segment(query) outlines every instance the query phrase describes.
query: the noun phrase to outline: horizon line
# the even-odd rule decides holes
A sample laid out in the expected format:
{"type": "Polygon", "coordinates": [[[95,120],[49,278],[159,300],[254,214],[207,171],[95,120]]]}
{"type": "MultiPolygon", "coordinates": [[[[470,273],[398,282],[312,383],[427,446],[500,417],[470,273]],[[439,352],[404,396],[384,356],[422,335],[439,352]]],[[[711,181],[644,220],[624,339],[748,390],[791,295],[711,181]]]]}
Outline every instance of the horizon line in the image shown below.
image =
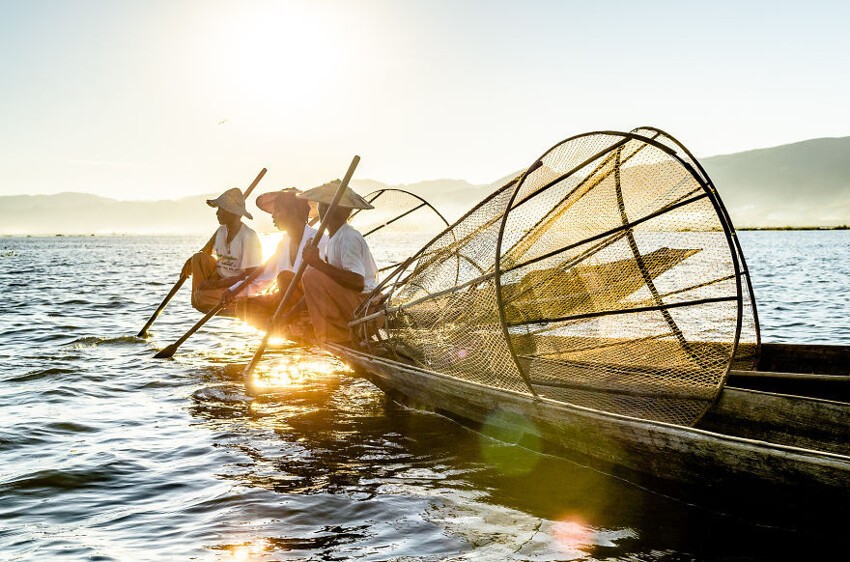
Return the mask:
{"type": "MultiPolygon", "coordinates": [[[[175,201],[217,194],[217,191],[201,192],[185,195],[172,199],[118,198],[91,192],[62,190],[54,192],[29,194],[25,193],[0,194],[0,198],[7,197],[46,197],[62,195],[87,195],[115,201],[128,202],[146,202],[175,201]]],[[[378,183],[388,188],[401,188],[424,183],[445,181],[456,182],[464,182],[478,188],[492,185],[512,174],[506,174],[489,183],[475,183],[467,179],[461,178],[440,177],[403,183],[390,183],[372,178],[352,179],[352,183],[363,182],[371,182],[378,183]]],[[[698,160],[707,160],[712,158],[725,157],[778,148],[792,146],[814,141],[850,139],[850,135],[844,136],[828,136],[811,138],[793,142],[763,147],[759,147],[728,153],[723,153],[697,157],[698,160]]]]}

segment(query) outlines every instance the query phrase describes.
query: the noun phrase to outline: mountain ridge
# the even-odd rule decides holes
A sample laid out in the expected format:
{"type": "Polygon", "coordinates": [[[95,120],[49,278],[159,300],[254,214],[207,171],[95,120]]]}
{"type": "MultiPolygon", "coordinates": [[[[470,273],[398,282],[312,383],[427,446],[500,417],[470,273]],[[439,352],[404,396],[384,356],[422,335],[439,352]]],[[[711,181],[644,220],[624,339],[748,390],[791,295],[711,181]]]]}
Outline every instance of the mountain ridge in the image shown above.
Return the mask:
{"type": "MultiPolygon", "coordinates": [[[[797,227],[832,227],[850,224],[850,137],[823,137],[788,144],[702,158],[700,162],[714,182],[736,226],[744,228],[797,227]]],[[[62,192],[51,195],[18,195],[0,196],[0,235],[91,234],[193,234],[207,232],[216,225],[215,217],[204,201],[218,194],[213,193],[183,197],[175,200],[119,200],[83,192],[62,192]]],[[[391,187],[408,191],[426,199],[452,221],[520,172],[515,172],[489,184],[474,184],[462,179],[434,179],[409,184],[391,185],[373,179],[353,180],[352,187],[361,194],[391,187]]],[[[252,197],[248,208],[255,218],[252,225],[259,231],[273,231],[270,216],[256,208],[252,197]]]]}

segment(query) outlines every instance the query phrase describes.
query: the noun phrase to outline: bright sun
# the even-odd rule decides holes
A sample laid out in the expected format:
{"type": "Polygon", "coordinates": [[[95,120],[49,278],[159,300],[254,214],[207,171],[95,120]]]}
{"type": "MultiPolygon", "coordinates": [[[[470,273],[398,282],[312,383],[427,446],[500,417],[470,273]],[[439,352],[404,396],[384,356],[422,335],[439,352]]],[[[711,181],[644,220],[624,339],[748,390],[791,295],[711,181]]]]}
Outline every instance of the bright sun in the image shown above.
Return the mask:
{"type": "Polygon", "coordinates": [[[331,14],[320,12],[319,5],[297,2],[266,2],[255,4],[238,4],[239,10],[217,10],[209,15],[213,29],[212,37],[230,37],[228,41],[205,44],[202,58],[205,62],[208,81],[222,101],[248,102],[253,113],[262,112],[267,118],[294,106],[319,104],[340,78],[338,71],[345,51],[339,48],[331,14]]]}

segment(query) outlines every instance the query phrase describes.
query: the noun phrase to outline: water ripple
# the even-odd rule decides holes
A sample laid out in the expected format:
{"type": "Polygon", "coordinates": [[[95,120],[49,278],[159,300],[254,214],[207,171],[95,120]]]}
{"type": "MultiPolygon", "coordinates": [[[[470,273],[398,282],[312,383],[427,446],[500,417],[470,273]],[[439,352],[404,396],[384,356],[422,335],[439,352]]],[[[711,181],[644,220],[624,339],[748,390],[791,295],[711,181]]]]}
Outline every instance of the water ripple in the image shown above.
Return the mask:
{"type": "MultiPolygon", "coordinates": [[[[152,360],[154,352],[175,340],[201,316],[188,305],[188,289],[181,290],[144,339],[134,336],[173,284],[182,261],[204,243],[203,237],[67,237],[2,240],[4,302],[0,303],[0,360],[4,365],[0,403],[0,553],[10,560],[179,560],[197,559],[318,560],[571,560],[606,559],[659,560],[788,557],[816,559],[813,549],[835,538],[794,536],[723,518],[665,499],[581,466],[516,448],[505,449],[529,472],[509,475],[482,458],[482,436],[442,417],[400,406],[326,356],[283,346],[265,356],[257,372],[281,383],[253,401],[245,395],[240,373],[259,342],[259,334],[229,319],[213,318],[168,361],[152,360]]],[[[850,343],[846,286],[850,273],[850,233],[744,233],[740,235],[751,269],[766,341],[850,343]]]]}

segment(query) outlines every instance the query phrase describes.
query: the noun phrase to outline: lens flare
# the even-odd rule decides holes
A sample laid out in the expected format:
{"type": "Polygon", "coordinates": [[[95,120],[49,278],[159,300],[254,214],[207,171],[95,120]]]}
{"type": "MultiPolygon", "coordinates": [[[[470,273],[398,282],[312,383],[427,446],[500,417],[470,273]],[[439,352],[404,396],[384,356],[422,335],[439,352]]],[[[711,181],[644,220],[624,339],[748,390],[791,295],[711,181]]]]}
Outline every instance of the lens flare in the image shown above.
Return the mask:
{"type": "Polygon", "coordinates": [[[581,518],[573,514],[561,516],[553,525],[553,534],[559,547],[567,551],[585,550],[596,543],[596,532],[581,518]]]}
{"type": "Polygon", "coordinates": [[[520,414],[515,412],[497,411],[488,416],[481,429],[482,436],[480,445],[482,458],[489,463],[496,465],[503,473],[515,476],[530,473],[539,462],[540,456],[531,451],[540,451],[542,447],[542,442],[539,432],[532,422],[520,414]]]}

